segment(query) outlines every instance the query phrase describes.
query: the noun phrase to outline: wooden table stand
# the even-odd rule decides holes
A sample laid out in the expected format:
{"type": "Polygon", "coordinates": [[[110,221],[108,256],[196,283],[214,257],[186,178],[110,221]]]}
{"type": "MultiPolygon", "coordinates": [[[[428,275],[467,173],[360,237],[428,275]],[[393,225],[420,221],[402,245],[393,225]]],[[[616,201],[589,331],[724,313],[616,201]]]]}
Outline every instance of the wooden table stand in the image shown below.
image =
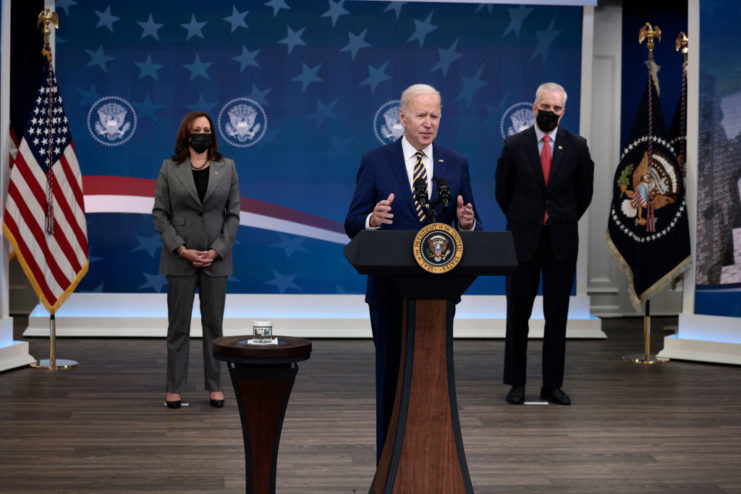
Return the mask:
{"type": "Polygon", "coordinates": [[[298,368],[297,362],[309,358],[312,343],[308,340],[278,336],[279,345],[247,345],[248,335],[213,339],[214,353],[216,358],[227,362],[238,405],[242,426],[245,454],[246,494],[272,494],[276,492],[276,471],[279,442],[286,409],[298,368]]]}

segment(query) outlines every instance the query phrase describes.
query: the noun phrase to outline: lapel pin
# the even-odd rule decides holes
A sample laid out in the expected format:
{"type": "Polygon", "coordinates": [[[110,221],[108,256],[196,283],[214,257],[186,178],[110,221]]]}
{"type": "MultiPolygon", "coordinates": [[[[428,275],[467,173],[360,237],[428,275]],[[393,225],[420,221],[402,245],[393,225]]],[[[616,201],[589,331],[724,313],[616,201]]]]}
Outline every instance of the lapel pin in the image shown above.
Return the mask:
{"type": "Polygon", "coordinates": [[[563,147],[559,145],[558,148],[559,150],[563,150],[563,147]]]}
{"type": "Polygon", "coordinates": [[[439,159],[438,162],[440,163],[444,163],[444,159],[439,159]]]}

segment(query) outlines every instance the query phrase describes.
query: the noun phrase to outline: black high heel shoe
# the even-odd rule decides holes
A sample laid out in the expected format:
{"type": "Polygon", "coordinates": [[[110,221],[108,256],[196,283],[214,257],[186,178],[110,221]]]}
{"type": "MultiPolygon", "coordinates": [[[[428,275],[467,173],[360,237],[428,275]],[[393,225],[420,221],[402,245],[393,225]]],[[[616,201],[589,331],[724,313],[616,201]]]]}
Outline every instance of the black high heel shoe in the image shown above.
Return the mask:
{"type": "Polygon", "coordinates": [[[182,404],[182,400],[170,401],[165,400],[164,405],[171,409],[176,409],[180,408],[182,404]]]}
{"type": "Polygon", "coordinates": [[[222,408],[224,405],[224,399],[219,400],[211,399],[210,400],[210,406],[217,408],[222,408]]]}

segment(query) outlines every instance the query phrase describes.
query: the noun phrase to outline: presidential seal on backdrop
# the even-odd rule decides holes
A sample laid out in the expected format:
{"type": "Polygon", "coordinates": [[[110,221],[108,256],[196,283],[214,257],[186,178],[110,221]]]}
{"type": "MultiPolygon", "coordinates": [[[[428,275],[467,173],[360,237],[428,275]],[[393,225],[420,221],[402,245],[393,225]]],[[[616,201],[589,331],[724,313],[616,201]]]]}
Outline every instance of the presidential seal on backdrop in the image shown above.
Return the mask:
{"type": "Polygon", "coordinates": [[[93,104],[88,112],[87,123],[89,132],[96,141],[105,146],[118,146],[129,140],[135,132],[137,124],[137,118],[133,106],[125,99],[115,96],[108,96],[100,99],[93,104]]]}
{"type": "Polygon", "coordinates": [[[388,144],[397,140],[403,135],[404,129],[400,121],[399,113],[400,109],[400,100],[390,100],[379,107],[375,114],[373,124],[375,134],[378,140],[383,144],[388,144]]]}
{"type": "Polygon", "coordinates": [[[233,146],[243,148],[250,147],[258,143],[265,134],[267,127],[267,116],[261,105],[252,99],[245,97],[240,97],[230,101],[223,106],[218,115],[217,125],[222,138],[233,146]]]}
{"type": "Polygon", "coordinates": [[[445,273],[456,267],[462,258],[463,250],[463,245],[461,236],[452,226],[442,223],[434,223],[424,227],[416,234],[413,244],[413,254],[418,265],[427,272],[438,274],[445,273]]]}
{"type": "Polygon", "coordinates": [[[505,139],[509,136],[516,134],[532,126],[535,122],[535,116],[532,107],[532,103],[528,102],[520,102],[512,105],[504,112],[500,122],[500,129],[502,137],[505,139]]]}

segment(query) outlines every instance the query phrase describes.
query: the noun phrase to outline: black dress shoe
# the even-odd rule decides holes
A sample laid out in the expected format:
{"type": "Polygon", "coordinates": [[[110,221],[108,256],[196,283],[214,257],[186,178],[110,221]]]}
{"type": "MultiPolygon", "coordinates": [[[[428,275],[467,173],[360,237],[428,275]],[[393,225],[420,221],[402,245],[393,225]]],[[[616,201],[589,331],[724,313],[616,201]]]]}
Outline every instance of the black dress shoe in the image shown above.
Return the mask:
{"type": "Polygon", "coordinates": [[[542,387],[541,390],[540,397],[552,403],[562,405],[570,405],[571,401],[569,397],[561,388],[555,387],[542,387]]]}
{"type": "Polygon", "coordinates": [[[222,408],[224,405],[224,400],[222,399],[220,400],[210,399],[210,406],[218,408],[222,408]]]}
{"type": "Polygon", "coordinates": [[[181,407],[182,402],[181,400],[171,401],[167,401],[166,399],[164,403],[168,408],[173,409],[177,409],[181,407]]]}
{"type": "Polygon", "coordinates": [[[516,385],[511,387],[506,397],[506,401],[511,404],[520,405],[524,403],[525,395],[525,385],[516,385]]]}

